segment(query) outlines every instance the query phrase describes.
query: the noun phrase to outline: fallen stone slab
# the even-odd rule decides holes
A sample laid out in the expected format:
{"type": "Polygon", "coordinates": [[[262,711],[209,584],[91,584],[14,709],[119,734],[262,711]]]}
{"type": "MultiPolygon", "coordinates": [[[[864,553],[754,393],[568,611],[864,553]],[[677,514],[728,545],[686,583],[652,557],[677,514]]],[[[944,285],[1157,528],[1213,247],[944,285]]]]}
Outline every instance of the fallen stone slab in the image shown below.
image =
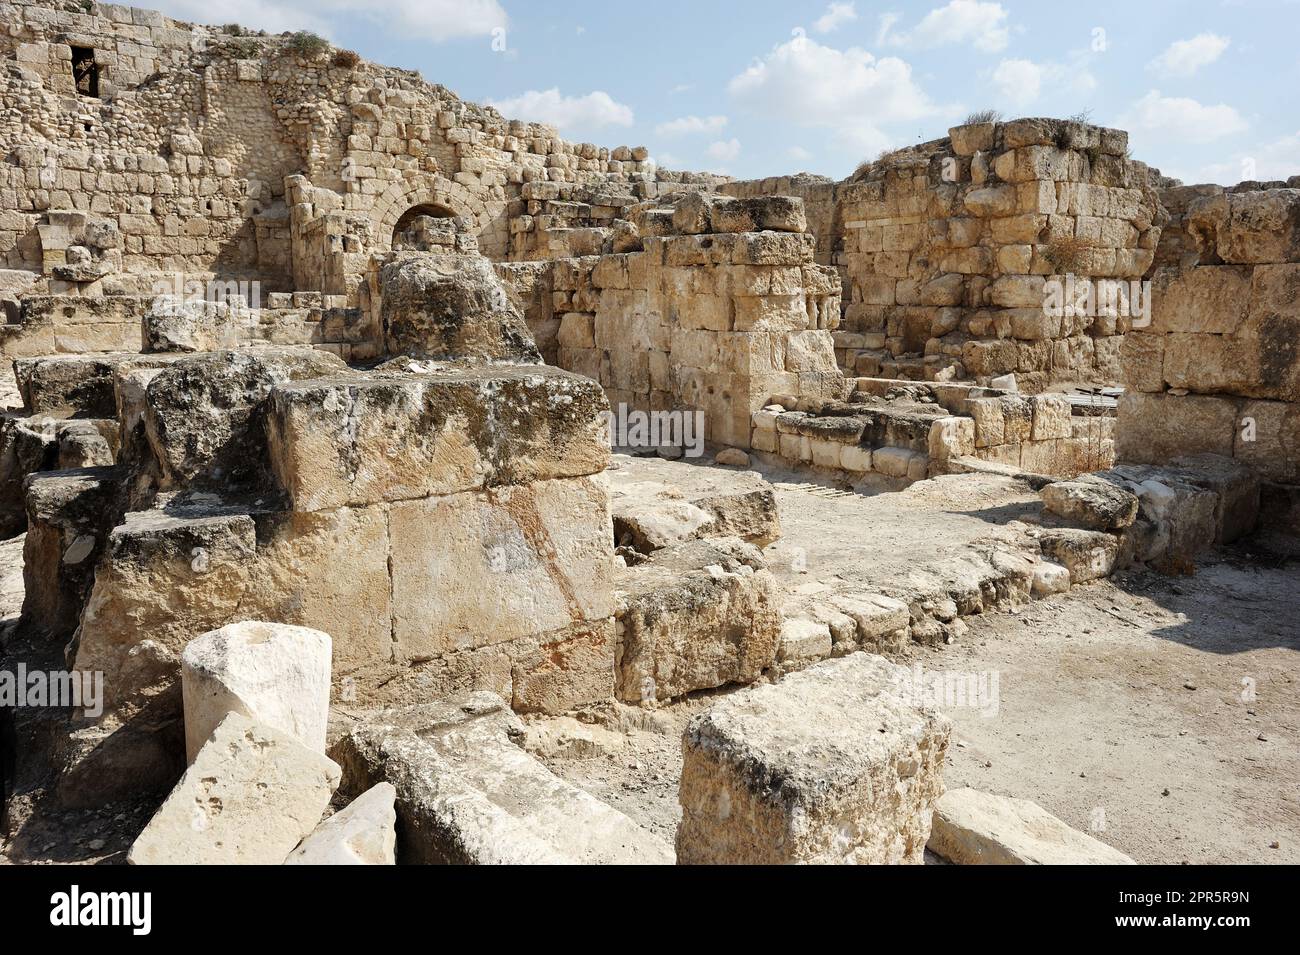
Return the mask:
{"type": "Polygon", "coordinates": [[[1069,826],[1031,801],[1001,796],[968,788],[947,791],[935,805],[928,849],[953,864],[1071,864],[1134,865],[1134,860],[1115,849],[1069,826]]]}
{"type": "Polygon", "coordinates": [[[733,537],[682,543],[656,551],[649,560],[616,574],[618,644],[616,652],[615,695],[624,702],[638,703],[677,698],[691,691],[753,681],[775,661],[780,639],[781,617],[774,580],[757,549],[733,537]]]}
{"type": "Polygon", "coordinates": [[[387,782],[375,785],[334,815],[323,821],[285,860],[285,865],[394,865],[396,838],[395,788],[387,782]]]}
{"type": "Polygon", "coordinates": [[[1088,478],[1050,483],[1039,491],[1046,509],[1071,522],[1092,530],[1117,530],[1131,525],[1137,516],[1139,504],[1137,496],[1122,488],[1103,480],[1088,478]]]}
{"type": "Polygon", "coordinates": [[[281,864],[304,837],[315,829],[340,781],[340,768],[324,755],[310,750],[285,733],[254,722],[236,712],[224,719],[130,849],[127,862],[138,865],[229,864],[281,864]]]}
{"type": "Polygon", "coordinates": [[[204,634],[187,644],[180,657],[187,758],[191,763],[219,724],[233,711],[255,721],[288,734],[310,749],[324,754],[329,710],[332,644],[329,635],[316,629],[258,621],[241,621],[204,634]]]}
{"type": "Polygon", "coordinates": [[[615,809],[557,777],[518,745],[524,736],[523,724],[494,693],[479,692],[462,699],[380,711],[358,723],[330,749],[344,770],[343,792],[349,796],[385,780],[395,786],[399,861],[420,864],[672,864],[674,855],[666,843],[615,809]]]}
{"type": "Polygon", "coordinates": [[[712,477],[702,479],[695,485],[640,478],[640,471],[649,469],[644,465],[637,464],[637,478],[624,480],[616,469],[611,490],[611,507],[617,543],[648,553],[674,543],[699,539],[733,536],[762,547],[780,538],[781,532],[780,518],[773,489],[766,481],[752,473],[727,474],[731,487],[714,489],[716,469],[680,469],[675,477],[688,478],[693,470],[707,470],[712,477]]]}
{"type": "Polygon", "coordinates": [[[898,688],[908,679],[905,669],[873,654],[856,653],[787,675],[779,684],[752,687],[727,697],[691,721],[683,737],[684,762],[679,793],[683,815],[675,838],[679,864],[921,863],[930,831],[930,810],[942,791],[941,769],[952,726],[945,717],[907,702],[898,688]]]}

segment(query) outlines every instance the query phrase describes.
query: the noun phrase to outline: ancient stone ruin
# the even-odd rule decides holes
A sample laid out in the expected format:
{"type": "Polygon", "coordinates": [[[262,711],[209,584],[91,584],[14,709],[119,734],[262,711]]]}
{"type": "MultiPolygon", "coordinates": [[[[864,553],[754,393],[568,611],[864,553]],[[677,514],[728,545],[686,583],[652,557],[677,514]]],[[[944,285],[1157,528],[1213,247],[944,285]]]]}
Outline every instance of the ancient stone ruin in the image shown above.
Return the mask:
{"type": "MultiPolygon", "coordinates": [[[[950,781],[972,731],[919,673],[961,668],[975,631],[1100,600],[1135,628],[1106,594],[1198,585],[1197,568],[1228,555],[1277,569],[1300,552],[1300,181],[1185,187],[1131,157],[1125,131],[1047,117],[972,123],[866,164],[843,182],[805,174],[752,181],[658,169],[645,148],[567,142],[548,126],[507,119],[410,73],[275,36],[196,26],[128,6],[7,0],[1,44],[0,349],[13,374],[0,431],[0,508],[8,601],[0,673],[49,676],[42,703],[3,696],[4,851],[12,861],[315,864],[470,863],[1133,863],[1146,843],[1010,792],[950,781]]],[[[999,669],[984,668],[967,703],[997,708],[999,669]]],[[[1019,731],[983,752],[1030,752],[1019,731]]]]}

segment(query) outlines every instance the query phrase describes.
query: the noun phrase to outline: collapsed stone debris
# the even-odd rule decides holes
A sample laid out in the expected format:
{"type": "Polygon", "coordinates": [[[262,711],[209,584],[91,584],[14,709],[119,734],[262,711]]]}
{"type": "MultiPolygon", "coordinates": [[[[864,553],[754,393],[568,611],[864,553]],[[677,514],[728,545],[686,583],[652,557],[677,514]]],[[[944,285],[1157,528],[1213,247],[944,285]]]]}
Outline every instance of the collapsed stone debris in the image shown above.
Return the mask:
{"type": "Polygon", "coordinates": [[[9,0],[0,87],[10,157],[0,168],[0,351],[12,366],[14,398],[0,420],[0,534],[22,544],[21,617],[0,644],[0,665],[98,675],[105,693],[97,709],[14,708],[4,716],[16,750],[7,824],[19,832],[43,814],[144,800],[148,821],[119,846],[131,864],[854,863],[959,864],[1133,861],[1026,800],[943,785],[950,719],[907,695],[904,660],[961,641],[972,621],[1128,573],[1189,574],[1215,547],[1300,533],[1300,182],[1183,187],[1130,157],[1125,131],[1042,117],[968,124],[870,163],[841,183],[806,174],[745,182],[655,167],[646,148],[569,143],[546,125],[511,120],[402,70],[317,57],[270,35],[234,35],[117,4],[68,8],[9,0]],[[572,781],[555,761],[618,757],[636,734],[679,735],[668,827],[572,781]],[[1051,296],[1078,283],[1123,283],[1130,291],[1099,307],[1063,308],[1051,296]],[[680,417],[644,433],[625,427],[631,413],[680,417]]]}

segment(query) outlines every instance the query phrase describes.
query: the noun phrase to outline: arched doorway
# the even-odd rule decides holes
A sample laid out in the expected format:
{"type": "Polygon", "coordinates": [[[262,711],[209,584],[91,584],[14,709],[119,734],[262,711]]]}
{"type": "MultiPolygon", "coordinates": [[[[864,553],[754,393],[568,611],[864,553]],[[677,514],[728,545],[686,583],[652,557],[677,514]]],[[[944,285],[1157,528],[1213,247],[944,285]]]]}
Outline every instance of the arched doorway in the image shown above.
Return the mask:
{"type": "Polygon", "coordinates": [[[456,218],[457,214],[454,210],[435,203],[421,203],[411,207],[399,216],[392,232],[390,248],[395,251],[415,250],[427,251],[434,247],[453,244],[457,229],[456,218]]]}

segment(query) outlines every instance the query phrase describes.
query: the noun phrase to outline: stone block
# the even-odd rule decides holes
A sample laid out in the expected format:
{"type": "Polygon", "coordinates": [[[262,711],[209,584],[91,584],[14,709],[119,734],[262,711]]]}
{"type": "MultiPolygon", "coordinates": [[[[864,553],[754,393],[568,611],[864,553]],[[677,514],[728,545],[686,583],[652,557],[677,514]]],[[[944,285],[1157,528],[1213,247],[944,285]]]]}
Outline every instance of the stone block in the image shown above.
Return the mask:
{"type": "Polygon", "coordinates": [[[599,473],[608,461],[608,437],[603,414],[609,406],[602,389],[590,379],[544,366],[495,366],[363,379],[334,378],[290,384],[275,389],[267,412],[272,469],[296,510],[311,511],[349,505],[402,501],[475,489],[599,473]]]}
{"type": "Polygon", "coordinates": [[[1061,528],[1043,531],[1039,538],[1040,547],[1044,557],[1069,569],[1071,584],[1077,584],[1107,576],[1115,569],[1119,551],[1117,538],[1113,535],[1097,531],[1061,528]]]}
{"type": "Polygon", "coordinates": [[[608,617],[612,614],[611,577],[613,563],[610,514],[606,486],[598,478],[568,478],[393,504],[389,516],[392,566],[403,568],[392,579],[392,653],[398,662],[414,662],[457,651],[480,648],[608,617]]]}
{"type": "Polygon", "coordinates": [[[732,537],[675,545],[658,551],[647,561],[623,571],[615,583],[620,596],[617,612],[619,643],[616,662],[616,697],[635,704],[675,698],[695,690],[752,681],[777,658],[781,623],[774,578],[765,568],[757,549],[732,537]]]}
{"type": "Polygon", "coordinates": [[[754,687],[726,697],[690,722],[683,740],[684,761],[679,795],[683,813],[676,840],[679,864],[780,864],[784,863],[921,864],[929,833],[932,806],[942,792],[941,770],[951,728],[945,717],[907,702],[897,690],[907,671],[879,657],[859,652],[787,675],[779,684],[754,687]]]}
{"type": "Polygon", "coordinates": [[[1101,842],[1072,828],[1031,801],[995,795],[968,788],[947,791],[935,804],[929,850],[953,864],[1012,865],[1134,865],[1134,860],[1101,842]]]}

